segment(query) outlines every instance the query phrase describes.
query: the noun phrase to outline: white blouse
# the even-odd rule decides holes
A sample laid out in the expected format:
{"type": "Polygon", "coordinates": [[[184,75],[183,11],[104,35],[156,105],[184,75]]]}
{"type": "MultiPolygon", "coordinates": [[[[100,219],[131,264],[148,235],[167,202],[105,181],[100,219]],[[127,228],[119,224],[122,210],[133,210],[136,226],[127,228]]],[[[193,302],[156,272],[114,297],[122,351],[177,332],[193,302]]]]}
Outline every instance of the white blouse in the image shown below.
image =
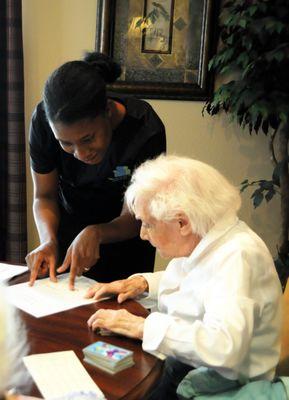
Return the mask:
{"type": "Polygon", "coordinates": [[[152,352],[158,352],[175,357],[179,360],[194,367],[209,366],[228,379],[272,379],[279,359],[280,347],[281,313],[281,288],[271,255],[263,241],[243,222],[234,217],[226,217],[216,224],[200,242],[189,257],[172,259],[165,271],[141,274],[147,279],[149,286],[149,298],[158,298],[158,311],[150,314],[144,322],[143,349],[152,352]]]}

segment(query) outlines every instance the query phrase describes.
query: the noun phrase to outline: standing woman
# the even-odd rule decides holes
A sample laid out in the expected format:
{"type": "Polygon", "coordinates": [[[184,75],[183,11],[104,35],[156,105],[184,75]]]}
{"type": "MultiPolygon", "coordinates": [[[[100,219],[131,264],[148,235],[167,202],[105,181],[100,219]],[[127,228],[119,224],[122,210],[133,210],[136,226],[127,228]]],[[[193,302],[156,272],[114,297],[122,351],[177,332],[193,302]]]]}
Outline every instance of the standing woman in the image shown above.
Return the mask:
{"type": "Polygon", "coordinates": [[[30,132],[30,150],[32,175],[34,186],[34,199],[33,208],[35,220],[40,239],[40,245],[26,256],[26,260],[31,272],[30,282],[32,286],[37,277],[49,273],[51,279],[56,281],[56,267],[58,272],[65,272],[70,266],[70,288],[74,287],[75,276],[84,273],[97,280],[103,282],[124,278],[139,270],[153,271],[155,251],[150,244],[140,241],[139,236],[140,225],[128,211],[123,201],[123,195],[133,170],[145,160],[156,156],[166,150],[165,128],[160,119],[148,103],[132,98],[106,96],[106,84],[114,82],[121,74],[120,66],[108,57],[99,53],[87,53],[83,61],[73,61],[65,63],[53,72],[45,84],[43,100],[36,108],[32,117],[30,132]]]}

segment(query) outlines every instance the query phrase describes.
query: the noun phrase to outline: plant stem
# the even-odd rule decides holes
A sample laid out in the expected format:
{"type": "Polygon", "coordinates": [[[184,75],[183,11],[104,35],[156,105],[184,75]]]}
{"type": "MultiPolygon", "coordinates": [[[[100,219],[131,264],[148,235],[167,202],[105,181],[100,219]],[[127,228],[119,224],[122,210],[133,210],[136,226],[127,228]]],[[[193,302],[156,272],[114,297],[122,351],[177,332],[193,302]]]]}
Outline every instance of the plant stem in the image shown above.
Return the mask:
{"type": "MultiPolygon", "coordinates": [[[[288,233],[289,229],[289,181],[288,166],[288,162],[285,162],[282,172],[280,175],[281,202],[281,215],[282,219],[281,234],[280,253],[284,255],[288,255],[289,251],[288,233]]],[[[289,122],[280,126],[279,133],[279,153],[282,161],[288,159],[288,151],[289,129],[289,122]]]]}
{"type": "Polygon", "coordinates": [[[276,166],[278,162],[275,154],[274,143],[278,129],[275,129],[273,133],[270,136],[269,145],[269,149],[272,155],[272,160],[274,165],[276,166]]]}

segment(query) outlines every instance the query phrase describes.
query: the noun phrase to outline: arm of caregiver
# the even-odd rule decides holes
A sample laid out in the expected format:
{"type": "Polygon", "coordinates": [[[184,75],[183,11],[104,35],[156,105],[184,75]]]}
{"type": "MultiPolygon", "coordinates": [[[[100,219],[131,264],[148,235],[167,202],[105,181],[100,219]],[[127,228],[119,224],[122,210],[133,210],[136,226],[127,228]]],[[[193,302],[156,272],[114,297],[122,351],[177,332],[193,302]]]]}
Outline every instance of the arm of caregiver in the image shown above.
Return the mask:
{"type": "Polygon", "coordinates": [[[31,271],[30,280],[30,285],[33,285],[38,275],[43,277],[49,271],[50,278],[54,281],[56,281],[56,267],[58,246],[57,241],[57,231],[59,223],[59,210],[57,200],[58,174],[56,170],[46,174],[37,173],[31,170],[34,186],[34,191],[33,212],[40,240],[40,245],[26,256],[27,265],[31,271]]]}
{"type": "Polygon", "coordinates": [[[90,225],[82,230],[73,241],[68,249],[63,264],[56,270],[59,272],[65,272],[70,266],[70,280],[69,284],[71,290],[74,288],[75,277],[80,276],[82,272],[95,264],[99,257],[99,247],[101,243],[111,243],[128,239],[137,236],[140,228],[140,224],[128,210],[125,203],[120,216],[109,222],[104,224],[90,225]]]}
{"type": "MultiPolygon", "coordinates": [[[[28,266],[31,271],[30,281],[30,285],[33,285],[37,277],[46,275],[48,271],[51,279],[56,282],[56,267],[58,247],[57,238],[57,231],[59,223],[59,210],[57,200],[58,174],[56,170],[46,174],[37,173],[32,170],[34,186],[34,201],[33,206],[34,216],[39,234],[41,244],[35,249],[27,255],[26,260],[28,266]]],[[[139,223],[129,212],[125,204],[119,217],[105,224],[95,225],[91,225],[82,230],[69,247],[64,261],[58,272],[66,271],[70,266],[70,288],[73,289],[76,275],[81,275],[84,269],[93,265],[99,257],[99,247],[100,243],[107,243],[124,240],[133,237],[137,235],[139,231],[139,223]]]]}

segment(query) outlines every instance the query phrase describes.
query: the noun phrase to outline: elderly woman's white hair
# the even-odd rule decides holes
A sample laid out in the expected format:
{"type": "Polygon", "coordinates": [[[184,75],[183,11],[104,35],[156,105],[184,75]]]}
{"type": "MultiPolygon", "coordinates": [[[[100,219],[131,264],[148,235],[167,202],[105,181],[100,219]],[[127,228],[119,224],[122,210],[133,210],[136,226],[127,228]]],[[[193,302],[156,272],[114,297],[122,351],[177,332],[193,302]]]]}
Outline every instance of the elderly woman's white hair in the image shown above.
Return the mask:
{"type": "Polygon", "coordinates": [[[0,398],[8,389],[15,388],[21,390],[27,387],[31,383],[31,379],[22,361],[22,357],[27,354],[27,346],[25,329],[16,310],[7,302],[3,286],[0,286],[0,368],[0,398]]]}
{"type": "Polygon", "coordinates": [[[126,201],[130,210],[135,213],[140,205],[145,204],[150,215],[158,220],[170,220],[176,218],[182,212],[186,214],[190,221],[194,233],[203,237],[220,218],[227,213],[236,215],[241,205],[241,198],[238,189],[231,184],[224,176],[211,166],[199,161],[185,157],[161,155],[155,159],[146,161],[136,169],[132,177],[131,183],[128,188],[125,195],[126,201]]]}

